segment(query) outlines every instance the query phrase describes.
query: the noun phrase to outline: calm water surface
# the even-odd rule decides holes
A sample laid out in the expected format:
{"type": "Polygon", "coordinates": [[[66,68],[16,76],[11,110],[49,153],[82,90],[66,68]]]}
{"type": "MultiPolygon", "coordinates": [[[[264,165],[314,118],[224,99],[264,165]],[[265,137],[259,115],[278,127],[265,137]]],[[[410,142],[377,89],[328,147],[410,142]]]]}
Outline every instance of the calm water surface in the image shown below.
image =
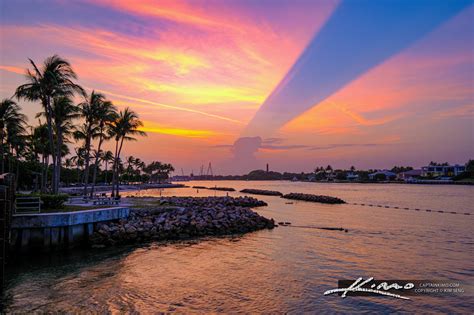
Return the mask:
{"type": "MultiPolygon", "coordinates": [[[[337,280],[371,276],[380,279],[442,279],[457,280],[474,285],[474,186],[450,186],[294,183],[290,182],[260,182],[220,181],[187,183],[196,185],[270,189],[285,192],[303,192],[330,195],[340,197],[351,203],[369,203],[392,206],[472,213],[471,215],[442,213],[349,205],[325,205],[302,202],[287,204],[288,200],[267,196],[257,196],[268,202],[269,206],[256,209],[260,214],[301,227],[280,227],[235,237],[216,238],[174,243],[154,243],[137,247],[120,247],[104,250],[76,251],[71,253],[31,259],[24,259],[9,267],[4,307],[7,312],[52,312],[56,311],[77,312],[117,312],[132,311],[150,313],[174,311],[180,313],[238,312],[251,313],[353,312],[368,311],[378,312],[471,313],[474,309],[474,297],[470,295],[451,297],[437,297],[415,296],[409,301],[380,297],[350,297],[343,299],[336,295],[323,296],[323,292],[337,287],[337,280]],[[349,229],[348,233],[315,229],[312,227],[343,227],[349,229]]],[[[147,195],[185,196],[226,195],[224,192],[184,188],[141,191],[147,195]]]]}

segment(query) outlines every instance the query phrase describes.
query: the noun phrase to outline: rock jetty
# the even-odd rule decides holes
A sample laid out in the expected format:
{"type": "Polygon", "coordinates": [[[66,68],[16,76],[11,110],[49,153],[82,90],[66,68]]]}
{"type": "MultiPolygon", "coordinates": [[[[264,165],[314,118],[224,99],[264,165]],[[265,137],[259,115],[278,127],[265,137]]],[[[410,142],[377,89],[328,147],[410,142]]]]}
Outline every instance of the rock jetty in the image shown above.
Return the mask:
{"type": "Polygon", "coordinates": [[[247,207],[249,208],[265,206],[269,205],[265,202],[252,197],[245,196],[237,197],[178,197],[172,196],[174,197],[164,197],[158,198],[161,204],[171,205],[183,207],[210,207],[215,206],[219,207],[226,206],[247,207]]]}
{"type": "Polygon", "coordinates": [[[307,194],[299,193],[292,193],[284,195],[283,194],[282,198],[289,199],[306,201],[330,204],[342,204],[346,203],[345,201],[339,198],[335,197],[320,195],[307,194]]]}
{"type": "Polygon", "coordinates": [[[248,208],[267,204],[254,198],[248,197],[233,198],[229,197],[205,197],[201,198],[185,197],[168,197],[160,198],[160,202],[168,206],[156,206],[131,210],[130,217],[115,222],[99,223],[96,230],[90,239],[92,246],[110,246],[116,244],[127,244],[152,241],[184,239],[207,236],[214,236],[246,233],[262,229],[271,229],[275,227],[274,219],[267,219],[248,208]]]}
{"type": "Polygon", "coordinates": [[[281,196],[284,194],[280,193],[282,192],[269,190],[251,189],[244,189],[239,192],[244,193],[259,195],[277,196],[281,196]]]}
{"type": "Polygon", "coordinates": [[[234,188],[224,187],[210,187],[207,189],[211,190],[224,191],[235,191],[235,189],[234,188]]]}
{"type": "Polygon", "coordinates": [[[207,187],[205,186],[192,186],[192,188],[199,189],[207,189],[207,187]]]}

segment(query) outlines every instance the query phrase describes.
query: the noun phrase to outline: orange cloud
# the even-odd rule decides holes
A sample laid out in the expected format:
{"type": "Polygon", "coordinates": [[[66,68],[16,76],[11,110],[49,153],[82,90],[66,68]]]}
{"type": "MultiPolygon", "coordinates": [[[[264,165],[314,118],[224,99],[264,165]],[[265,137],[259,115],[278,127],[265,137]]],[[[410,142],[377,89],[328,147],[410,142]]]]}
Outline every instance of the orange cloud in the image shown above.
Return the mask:
{"type": "Polygon", "coordinates": [[[204,138],[214,136],[218,134],[214,132],[209,130],[201,130],[185,129],[169,127],[164,126],[148,121],[144,121],[144,126],[140,128],[141,131],[162,134],[177,136],[195,138],[204,138]]]}
{"type": "Polygon", "coordinates": [[[216,20],[214,16],[210,16],[206,15],[205,11],[195,6],[192,7],[181,1],[161,1],[157,6],[157,2],[148,0],[131,2],[126,0],[99,0],[92,3],[96,4],[98,3],[108,7],[113,7],[125,11],[141,15],[152,16],[157,18],[166,19],[171,21],[189,24],[193,26],[208,27],[216,27],[235,28],[229,23],[223,23],[216,20]]]}
{"type": "Polygon", "coordinates": [[[466,104],[468,105],[464,105],[452,108],[445,110],[438,111],[433,114],[434,119],[452,118],[450,117],[465,118],[472,119],[474,115],[474,104],[466,104]]]}
{"type": "MultiPolygon", "coordinates": [[[[101,89],[94,89],[97,91],[105,94],[109,96],[115,97],[141,103],[160,107],[173,110],[182,111],[203,115],[209,117],[227,121],[238,124],[244,124],[237,120],[227,117],[213,114],[197,110],[186,108],[165,104],[151,101],[144,99],[137,98],[124,95],[101,89]]],[[[93,88],[88,88],[91,89],[93,88]]]]}
{"type": "Polygon", "coordinates": [[[2,70],[18,74],[25,74],[26,72],[26,70],[18,67],[12,66],[0,65],[0,70],[2,70]]]}
{"type": "Polygon", "coordinates": [[[403,114],[399,114],[391,116],[387,116],[382,118],[376,119],[368,119],[366,118],[362,115],[354,111],[350,110],[345,106],[341,105],[337,106],[336,107],[342,112],[347,115],[354,120],[357,124],[365,126],[369,126],[382,125],[392,121],[399,118],[403,117],[403,114]]]}

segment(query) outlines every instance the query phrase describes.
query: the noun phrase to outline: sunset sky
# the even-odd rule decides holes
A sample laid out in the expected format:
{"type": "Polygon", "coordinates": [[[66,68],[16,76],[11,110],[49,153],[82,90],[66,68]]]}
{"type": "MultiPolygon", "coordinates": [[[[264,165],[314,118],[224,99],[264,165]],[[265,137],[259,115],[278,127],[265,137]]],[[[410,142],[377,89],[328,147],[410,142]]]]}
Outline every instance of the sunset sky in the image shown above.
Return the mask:
{"type": "MultiPolygon", "coordinates": [[[[178,171],[198,173],[201,166],[212,162],[215,174],[236,174],[264,167],[268,162],[271,169],[279,171],[311,171],[317,166],[369,168],[390,168],[394,165],[422,166],[430,161],[464,163],[474,156],[474,7],[471,1],[404,1],[390,1],[377,6],[378,1],[310,1],[306,0],[262,1],[129,1],[125,0],[55,1],[0,0],[0,62],[1,98],[11,97],[17,86],[23,83],[29,57],[38,63],[55,53],[70,61],[84,89],[103,92],[120,109],[128,106],[134,109],[144,122],[148,137],[126,144],[123,152],[149,162],[156,160],[172,163],[178,171]]],[[[20,105],[28,115],[30,124],[36,124],[35,114],[40,110],[40,104],[21,101],[20,105]]]]}

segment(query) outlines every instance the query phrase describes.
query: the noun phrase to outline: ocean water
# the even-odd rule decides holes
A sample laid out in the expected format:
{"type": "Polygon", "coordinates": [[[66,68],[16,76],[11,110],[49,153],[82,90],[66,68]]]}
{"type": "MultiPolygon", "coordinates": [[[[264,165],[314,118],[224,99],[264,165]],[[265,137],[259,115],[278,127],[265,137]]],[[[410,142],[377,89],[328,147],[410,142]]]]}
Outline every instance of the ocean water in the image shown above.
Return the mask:
{"type": "MultiPolygon", "coordinates": [[[[370,297],[350,296],[343,299],[337,295],[323,296],[326,290],[337,288],[338,279],[355,279],[359,277],[381,279],[427,279],[461,281],[473,287],[474,283],[474,186],[371,184],[345,184],[257,181],[229,181],[207,182],[189,182],[187,185],[224,186],[238,189],[255,188],[329,195],[345,199],[349,205],[328,205],[288,200],[270,196],[254,196],[267,202],[269,206],[255,209],[258,213],[276,220],[292,222],[292,226],[254,232],[247,235],[168,243],[154,243],[143,245],[81,251],[20,260],[9,266],[4,301],[5,312],[133,312],[147,313],[166,312],[189,313],[305,313],[399,312],[444,313],[471,313],[474,309],[473,293],[455,296],[412,296],[407,300],[374,296],[370,297]],[[321,230],[316,227],[345,227],[349,232],[321,230]]],[[[223,196],[226,192],[180,188],[127,193],[132,195],[195,196],[223,196]]],[[[230,192],[231,197],[241,195],[237,192],[230,192]]]]}

